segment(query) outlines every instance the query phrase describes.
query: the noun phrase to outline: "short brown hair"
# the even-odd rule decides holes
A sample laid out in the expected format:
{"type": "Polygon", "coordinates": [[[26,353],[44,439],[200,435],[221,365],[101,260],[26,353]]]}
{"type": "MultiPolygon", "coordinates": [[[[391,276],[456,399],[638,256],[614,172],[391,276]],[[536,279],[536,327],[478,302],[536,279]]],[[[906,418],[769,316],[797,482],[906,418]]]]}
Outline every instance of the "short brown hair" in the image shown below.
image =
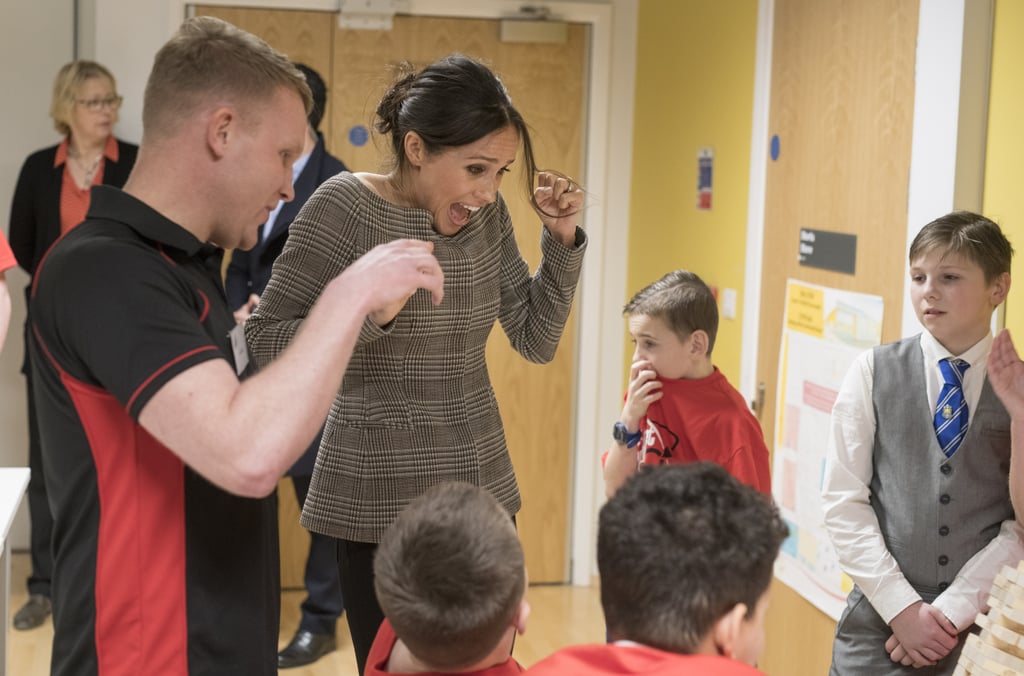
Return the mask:
{"type": "Polygon", "coordinates": [[[978,265],[983,271],[987,283],[992,283],[1001,273],[1009,273],[1014,250],[997,223],[983,216],[969,211],[955,211],[936,219],[924,226],[914,239],[910,247],[908,261],[911,266],[922,256],[940,249],[944,256],[950,254],[958,255],[978,265]]]}
{"type": "Polygon", "coordinates": [[[54,82],[50,108],[50,115],[53,120],[55,129],[62,135],[66,136],[71,133],[70,122],[71,116],[78,92],[82,84],[89,79],[100,78],[108,80],[116,91],[116,80],[109,70],[97,62],[86,60],[76,60],[63,65],[58,72],[54,82]]]}
{"type": "Polygon", "coordinates": [[[747,605],[747,618],[753,617],[757,604],[771,584],[774,563],[788,530],[771,498],[733,478],[721,465],[704,461],[679,465],[645,466],[629,479],[600,510],[597,551],[602,606],[612,640],[629,640],[674,653],[693,654],[717,622],[739,603],[747,605]]]}
{"type": "Polygon", "coordinates": [[[703,330],[708,336],[708,356],[712,352],[716,338],[719,319],[716,299],[707,285],[694,273],[683,270],[674,270],[640,290],[625,306],[623,311],[626,316],[643,315],[662,320],[674,331],[681,340],[687,340],[694,330],[703,330]]]}
{"type": "Polygon", "coordinates": [[[220,19],[207,16],[197,16],[185,21],[177,33],[158,51],[145,90],[143,109],[143,135],[171,136],[181,122],[212,97],[247,102],[267,101],[282,87],[294,91],[302,98],[307,116],[312,106],[311,94],[304,77],[286,57],[272,48],[263,40],[220,19]]]}
{"type": "Polygon", "coordinates": [[[468,483],[446,482],[429,489],[406,508],[383,535],[374,559],[375,589],[381,607],[397,635],[417,658],[437,670],[445,671],[467,667],[487,656],[510,628],[525,591],[524,555],[510,514],[484,489],[468,483]]]}

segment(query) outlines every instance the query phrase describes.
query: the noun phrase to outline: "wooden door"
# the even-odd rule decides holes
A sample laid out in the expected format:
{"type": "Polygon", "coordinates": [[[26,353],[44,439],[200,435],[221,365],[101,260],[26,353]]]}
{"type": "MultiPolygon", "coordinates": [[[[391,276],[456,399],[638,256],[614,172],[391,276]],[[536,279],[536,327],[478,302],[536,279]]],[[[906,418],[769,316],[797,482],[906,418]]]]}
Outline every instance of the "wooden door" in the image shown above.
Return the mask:
{"type": "MultiPolygon", "coordinates": [[[[379,171],[390,155],[384,138],[357,148],[350,143],[350,129],[372,125],[374,107],[390,82],[385,65],[407,60],[420,68],[449,53],[458,52],[484,60],[499,74],[529,126],[539,164],[580,176],[586,34],[584,26],[571,26],[566,44],[503,43],[499,39],[499,22],[492,20],[409,17],[398,16],[391,31],[336,30],[332,90],[335,108],[331,147],[340,151],[345,161],[358,170],[379,171]]],[[[575,320],[570,321],[553,364],[531,365],[512,351],[500,327],[496,327],[488,344],[487,361],[505,425],[507,439],[523,497],[523,508],[517,519],[532,582],[558,582],[566,580],[572,419],[574,414],[575,320]]],[[[508,202],[520,248],[533,269],[540,263],[540,221],[526,202],[522,188],[521,160],[503,182],[502,194],[508,202]]]]}
{"type": "MultiPolygon", "coordinates": [[[[408,60],[419,68],[453,51],[483,59],[499,74],[530,127],[538,163],[578,177],[582,171],[583,110],[587,36],[585,25],[570,25],[566,44],[502,43],[499,39],[499,21],[396,16],[392,31],[345,30],[337,27],[336,15],[327,13],[197,6],[197,14],[214,14],[262,37],[295,60],[304,60],[319,71],[329,86],[329,106],[323,127],[328,148],[354,171],[382,171],[389,153],[385,140],[372,136],[366,144],[359,144],[361,132],[372,128],[374,108],[391,80],[389,65],[408,60]],[[323,62],[323,44],[329,45],[330,61],[323,62]]],[[[530,364],[512,351],[500,327],[495,328],[488,345],[487,357],[523,499],[518,525],[532,582],[563,582],[568,576],[568,555],[571,453],[575,395],[576,336],[574,315],[567,327],[554,362],[543,366],[530,364]]],[[[521,160],[504,180],[502,193],[508,203],[522,253],[533,269],[539,262],[540,222],[522,195],[521,160]]],[[[294,499],[282,489],[282,581],[301,586],[301,565],[306,551],[301,528],[295,528],[294,499]]]]}
{"type": "MultiPolygon", "coordinates": [[[[906,241],[907,191],[910,161],[918,0],[775,0],[769,133],[780,137],[780,156],[767,167],[764,244],[757,380],[767,386],[762,421],[766,439],[773,443],[778,363],[786,278],[793,277],[819,285],[879,295],[884,298],[883,342],[898,339],[900,332],[906,241]],[[856,234],[857,240],[856,274],[852,276],[798,265],[799,228],[803,227],[856,234]]],[[[835,623],[784,584],[775,582],[767,624],[768,648],[760,666],[769,674],[802,676],[827,673],[835,623]]]]}

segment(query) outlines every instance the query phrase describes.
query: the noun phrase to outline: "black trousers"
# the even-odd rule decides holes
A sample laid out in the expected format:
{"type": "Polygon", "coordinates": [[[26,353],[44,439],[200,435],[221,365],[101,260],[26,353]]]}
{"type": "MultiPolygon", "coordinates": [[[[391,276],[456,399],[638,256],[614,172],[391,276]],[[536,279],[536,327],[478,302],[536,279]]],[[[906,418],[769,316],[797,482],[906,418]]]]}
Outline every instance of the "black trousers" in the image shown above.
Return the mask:
{"type": "MultiPolygon", "coordinates": [[[[321,634],[334,635],[338,618],[344,610],[344,602],[339,579],[335,538],[310,532],[311,539],[304,572],[304,585],[307,595],[301,606],[301,620],[298,630],[321,634]]],[[[293,476],[292,478],[300,510],[304,505],[311,481],[311,476],[293,476]]]]}
{"type": "Polygon", "coordinates": [[[338,573],[341,583],[342,594],[345,600],[347,620],[357,661],[359,675],[364,673],[367,658],[377,632],[384,618],[375,594],[374,584],[373,560],[378,544],[352,541],[338,539],[337,544],[338,573]]]}
{"type": "MultiPolygon", "coordinates": [[[[884,648],[885,643],[892,634],[892,630],[878,614],[859,588],[855,585],[848,597],[848,603],[837,623],[829,676],[845,676],[851,674],[870,674],[874,676],[949,676],[954,672],[966,639],[966,634],[961,635],[957,645],[949,654],[935,665],[916,669],[892,662],[884,648]]],[[[937,595],[937,590],[930,592],[917,588],[925,602],[932,603],[937,595]]]]}
{"type": "Polygon", "coordinates": [[[30,550],[32,570],[27,580],[28,594],[39,594],[49,598],[53,563],[51,544],[53,525],[53,519],[48,501],[39,430],[33,393],[33,387],[30,369],[25,370],[27,399],[29,444],[29,467],[31,471],[27,492],[30,518],[30,550]]]}

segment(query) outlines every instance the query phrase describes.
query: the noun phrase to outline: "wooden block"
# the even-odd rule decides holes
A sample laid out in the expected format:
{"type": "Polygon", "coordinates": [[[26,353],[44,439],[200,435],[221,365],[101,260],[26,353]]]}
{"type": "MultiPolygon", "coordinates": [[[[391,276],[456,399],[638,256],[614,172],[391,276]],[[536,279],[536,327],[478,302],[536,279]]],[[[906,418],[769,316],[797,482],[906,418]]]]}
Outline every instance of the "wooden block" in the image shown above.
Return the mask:
{"type": "Polygon", "coordinates": [[[987,613],[977,615],[975,622],[981,629],[981,633],[968,635],[954,674],[962,676],[995,676],[1024,675],[1024,561],[1020,561],[1015,567],[1005,566],[994,579],[987,602],[989,609],[987,613]]]}
{"type": "Polygon", "coordinates": [[[978,635],[969,635],[959,661],[971,676],[986,676],[1003,673],[1003,667],[994,661],[988,654],[991,649],[978,635]]]}
{"type": "Polygon", "coordinates": [[[969,671],[974,671],[977,667],[977,662],[983,658],[979,651],[980,640],[978,636],[973,634],[969,634],[966,640],[960,656],[959,663],[965,665],[969,671]]]}
{"type": "Polygon", "coordinates": [[[991,645],[1014,656],[1024,658],[1024,648],[1021,647],[1020,634],[1007,627],[1000,625],[990,616],[978,616],[977,625],[982,628],[981,637],[982,641],[991,645]]]}
{"type": "Polygon", "coordinates": [[[982,659],[971,658],[976,664],[986,669],[993,671],[998,674],[1011,673],[1024,674],[1024,659],[1019,658],[1008,654],[991,645],[980,642],[978,642],[979,647],[978,651],[982,659]]]}
{"type": "Polygon", "coordinates": [[[1003,605],[1007,605],[1007,599],[1011,598],[1005,589],[1000,588],[993,586],[986,602],[990,609],[1002,606],[1003,605]]]}
{"type": "Polygon", "coordinates": [[[999,609],[997,618],[992,618],[1000,625],[1008,628],[1020,634],[1024,634],[1024,609],[1003,606],[999,609]]]}

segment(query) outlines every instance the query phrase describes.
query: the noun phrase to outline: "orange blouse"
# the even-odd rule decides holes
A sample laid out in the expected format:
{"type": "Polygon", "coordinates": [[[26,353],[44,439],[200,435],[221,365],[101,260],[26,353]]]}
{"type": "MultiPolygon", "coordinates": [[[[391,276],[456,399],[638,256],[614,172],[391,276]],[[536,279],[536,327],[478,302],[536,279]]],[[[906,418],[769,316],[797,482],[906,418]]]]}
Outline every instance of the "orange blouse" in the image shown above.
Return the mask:
{"type": "MultiPolygon", "coordinates": [[[[0,274],[4,273],[7,270],[15,267],[17,263],[13,253],[6,239],[3,235],[2,231],[0,231],[0,274]]],[[[0,342],[2,342],[2,337],[0,337],[0,342]]]]}
{"type": "Polygon", "coordinates": [[[71,229],[83,221],[87,213],[90,201],[90,190],[93,185],[100,185],[103,178],[106,160],[118,161],[119,155],[117,141],[112,134],[108,139],[99,165],[93,177],[91,184],[85,189],[79,188],[67,166],[69,137],[65,137],[56,152],[54,164],[55,168],[64,165],[60,202],[61,234],[65,234],[71,229]]]}

